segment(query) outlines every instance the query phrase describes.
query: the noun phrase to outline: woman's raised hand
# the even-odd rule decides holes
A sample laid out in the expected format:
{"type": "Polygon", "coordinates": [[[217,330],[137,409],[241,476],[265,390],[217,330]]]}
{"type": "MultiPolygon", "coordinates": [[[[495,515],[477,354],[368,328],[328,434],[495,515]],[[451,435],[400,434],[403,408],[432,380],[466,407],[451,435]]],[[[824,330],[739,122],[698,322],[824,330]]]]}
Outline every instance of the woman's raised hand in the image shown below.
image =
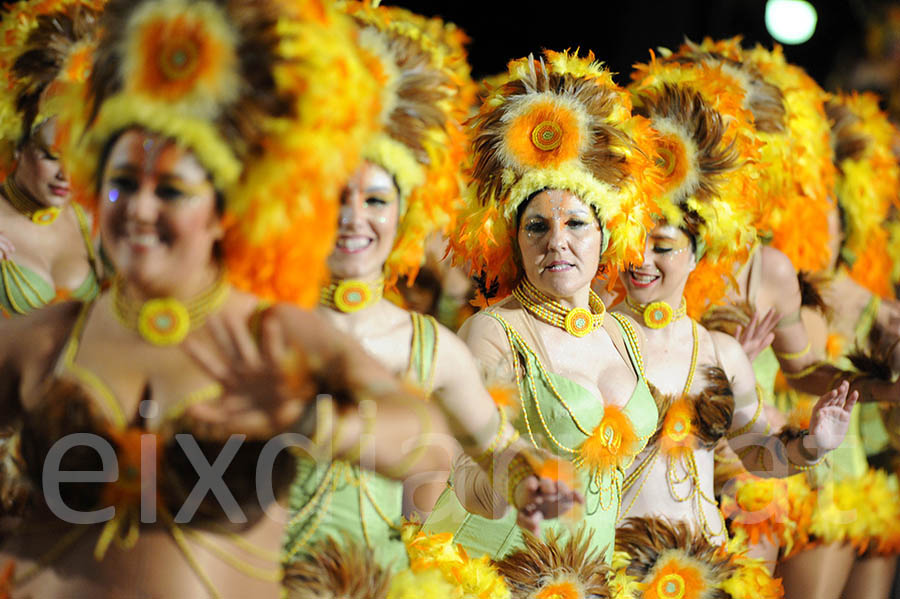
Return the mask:
{"type": "Polygon", "coordinates": [[[776,308],[771,308],[764,316],[760,317],[758,313],[754,313],[746,327],[738,325],[734,335],[741,345],[751,362],[774,341],[774,329],[778,322],[779,318],[776,308]]]}
{"type": "Polygon", "coordinates": [[[817,446],[808,450],[816,449],[820,454],[837,448],[843,441],[849,429],[851,412],[858,398],[858,391],[849,392],[849,385],[848,381],[842,381],[838,387],[821,396],[813,409],[809,427],[810,435],[817,446]]]}
{"type": "Polygon", "coordinates": [[[222,387],[222,395],[214,401],[197,404],[189,408],[188,415],[200,424],[205,424],[211,437],[227,438],[232,433],[245,434],[252,438],[268,437],[285,430],[298,420],[306,404],[316,396],[315,380],[309,374],[304,356],[286,346],[283,334],[276,319],[261,318],[259,341],[254,338],[248,322],[221,314],[211,316],[207,323],[208,337],[191,337],[182,346],[185,352],[211,377],[222,387]]]}

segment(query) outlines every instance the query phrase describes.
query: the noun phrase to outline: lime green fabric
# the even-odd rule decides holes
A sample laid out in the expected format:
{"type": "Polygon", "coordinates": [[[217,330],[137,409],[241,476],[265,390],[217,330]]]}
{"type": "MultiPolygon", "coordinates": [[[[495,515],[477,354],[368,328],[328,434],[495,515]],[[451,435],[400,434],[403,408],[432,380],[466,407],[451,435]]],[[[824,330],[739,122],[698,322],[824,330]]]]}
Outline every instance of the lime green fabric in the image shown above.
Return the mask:
{"type": "Polygon", "coordinates": [[[773,405],[775,398],[775,383],[777,374],[780,368],[778,360],[774,351],[771,346],[768,346],[753,360],[752,365],[757,383],[761,391],[762,399],[769,405],[773,405]]]}
{"type": "MultiPolygon", "coordinates": [[[[297,475],[291,489],[289,504],[292,517],[287,527],[285,545],[287,561],[293,561],[307,555],[311,545],[330,536],[339,542],[347,538],[371,547],[379,564],[395,571],[409,566],[405,547],[400,538],[400,528],[403,518],[403,484],[341,461],[321,463],[307,458],[298,460],[297,475]]],[[[438,331],[436,322],[432,317],[411,313],[413,331],[407,377],[413,383],[430,394],[435,367],[438,331]]]]}
{"type": "Polygon", "coordinates": [[[59,293],[52,284],[31,269],[11,260],[0,260],[0,314],[7,316],[22,315],[43,307],[59,298],[70,299],[86,302],[93,300],[100,293],[100,286],[94,266],[94,255],[89,228],[83,210],[74,203],[72,206],[78,221],[92,267],[87,276],[78,288],[67,293],[59,293]]]}
{"type": "MultiPolygon", "coordinates": [[[[553,386],[565,400],[572,412],[585,430],[592,432],[604,417],[603,403],[581,385],[545,370],[535,352],[528,346],[510,336],[511,350],[522,356],[525,374],[520,382],[519,389],[526,410],[514,423],[524,439],[533,439],[546,449],[570,459],[572,454],[561,450],[551,438],[569,448],[579,448],[587,437],[573,422],[573,418],[551,390],[553,386]],[[534,382],[533,392],[529,380],[534,382]]],[[[491,520],[467,512],[459,502],[452,488],[448,488],[442,495],[425,525],[426,533],[451,532],[459,543],[473,556],[487,554],[494,558],[500,558],[523,545],[520,530],[516,523],[516,511],[511,509],[502,519],[491,520]]],[[[578,473],[586,501],[577,525],[585,524],[593,532],[592,545],[607,560],[611,558],[614,543],[615,525],[621,498],[620,491],[624,473],[620,470],[605,474],[598,480],[582,467],[578,473]]],[[[631,419],[636,433],[645,443],[655,431],[658,415],[656,404],[643,377],[639,377],[636,387],[623,411],[631,419]]],[[[565,537],[573,522],[564,518],[542,522],[542,533],[555,528],[565,537]]],[[[623,335],[632,365],[641,361],[627,335],[623,335]]],[[[497,318],[505,330],[510,326],[504,319],[497,318]]]]}
{"type": "MultiPolygon", "coordinates": [[[[890,445],[889,435],[883,423],[880,406],[876,403],[859,404],[859,432],[867,455],[873,455],[889,449],[890,445]]],[[[855,331],[856,343],[862,347],[866,347],[868,338],[873,327],[881,304],[880,298],[873,295],[869,303],[859,319],[855,331]]]]}

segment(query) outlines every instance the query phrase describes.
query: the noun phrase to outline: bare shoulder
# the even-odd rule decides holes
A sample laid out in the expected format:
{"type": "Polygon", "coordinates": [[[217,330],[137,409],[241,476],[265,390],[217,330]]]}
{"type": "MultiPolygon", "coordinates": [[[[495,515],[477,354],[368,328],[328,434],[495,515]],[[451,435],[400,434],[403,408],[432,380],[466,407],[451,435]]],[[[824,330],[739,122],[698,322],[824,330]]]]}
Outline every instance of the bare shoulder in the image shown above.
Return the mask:
{"type": "Polygon", "coordinates": [[[721,357],[727,364],[733,364],[735,360],[747,359],[746,355],[739,341],[729,334],[719,331],[711,331],[705,329],[710,338],[717,355],[721,357]]]}
{"type": "Polygon", "coordinates": [[[469,345],[483,339],[505,339],[506,335],[500,322],[485,311],[481,311],[468,318],[462,325],[457,334],[460,340],[469,345]]]}
{"type": "Polygon", "coordinates": [[[799,290],[799,284],[797,278],[797,272],[789,257],[779,250],[770,246],[763,246],[760,250],[761,267],[763,272],[763,280],[767,286],[785,291],[792,290],[799,290]]]}

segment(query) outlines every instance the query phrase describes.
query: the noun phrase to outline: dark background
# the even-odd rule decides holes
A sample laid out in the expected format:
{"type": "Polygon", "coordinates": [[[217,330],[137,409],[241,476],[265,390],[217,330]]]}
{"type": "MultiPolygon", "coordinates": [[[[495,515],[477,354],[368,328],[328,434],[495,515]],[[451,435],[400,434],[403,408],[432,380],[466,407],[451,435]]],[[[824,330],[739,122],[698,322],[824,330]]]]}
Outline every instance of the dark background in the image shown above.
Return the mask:
{"type": "MultiPolygon", "coordinates": [[[[541,2],[501,0],[386,0],[384,4],[399,5],[424,15],[442,17],[455,23],[467,32],[472,39],[469,50],[475,78],[500,72],[508,60],[547,48],[557,50],[580,47],[583,51],[591,50],[615,72],[619,83],[627,83],[632,64],[648,60],[648,50],[660,46],[676,48],[686,36],[698,41],[705,36],[720,38],[742,35],[746,43],[754,44],[758,42],[770,47],[775,42],[767,33],[764,22],[765,0],[674,0],[667,2],[552,0],[541,2]]],[[[812,0],[818,12],[818,25],[814,35],[806,44],[784,47],[788,60],[802,66],[823,85],[829,86],[829,75],[863,53],[863,34],[867,17],[881,3],[858,0],[834,0],[826,2],[812,0]]]]}

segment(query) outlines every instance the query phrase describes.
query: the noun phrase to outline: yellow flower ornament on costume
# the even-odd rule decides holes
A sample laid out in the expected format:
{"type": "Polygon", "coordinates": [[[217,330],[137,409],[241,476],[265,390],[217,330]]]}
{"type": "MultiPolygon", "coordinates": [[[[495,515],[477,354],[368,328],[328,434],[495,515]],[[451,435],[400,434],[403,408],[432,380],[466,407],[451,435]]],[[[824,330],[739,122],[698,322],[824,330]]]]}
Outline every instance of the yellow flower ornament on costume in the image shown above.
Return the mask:
{"type": "Polygon", "coordinates": [[[643,237],[650,225],[648,202],[657,186],[647,172],[653,168],[651,142],[653,135],[644,119],[632,116],[630,98],[612,80],[610,73],[589,55],[585,59],[569,52],[547,52],[541,60],[530,57],[510,62],[506,76],[498,80],[469,124],[471,156],[470,183],[464,195],[466,204],[451,242],[455,263],[465,265],[479,283],[480,301],[495,301],[510,294],[522,275],[513,257],[517,209],[535,193],[544,189],[568,190],[593,209],[604,229],[604,252],[602,261],[611,275],[626,263],[641,262],[643,237]]]}
{"type": "Polygon", "coordinates": [[[181,0],[164,0],[159,2],[146,4],[136,11],[123,38],[123,70],[137,74],[126,82],[125,91],[158,98],[170,104],[173,110],[207,115],[215,118],[219,103],[232,101],[239,92],[241,83],[237,69],[238,65],[236,33],[216,6],[209,2],[195,2],[189,7],[181,0]]]}
{"type": "Polygon", "coordinates": [[[325,260],[333,246],[340,189],[359,159],[363,144],[374,134],[381,105],[377,82],[357,44],[352,22],[323,0],[228,2],[220,0],[112,0],[104,13],[106,35],[97,52],[88,84],[71,93],[64,121],[68,141],[64,150],[75,197],[92,208],[98,200],[95,186],[102,153],[115,136],[132,127],[163,136],[191,150],[225,200],[223,249],[229,282],[265,299],[312,305],[318,299],[320,286],[326,279],[325,260]]]}

